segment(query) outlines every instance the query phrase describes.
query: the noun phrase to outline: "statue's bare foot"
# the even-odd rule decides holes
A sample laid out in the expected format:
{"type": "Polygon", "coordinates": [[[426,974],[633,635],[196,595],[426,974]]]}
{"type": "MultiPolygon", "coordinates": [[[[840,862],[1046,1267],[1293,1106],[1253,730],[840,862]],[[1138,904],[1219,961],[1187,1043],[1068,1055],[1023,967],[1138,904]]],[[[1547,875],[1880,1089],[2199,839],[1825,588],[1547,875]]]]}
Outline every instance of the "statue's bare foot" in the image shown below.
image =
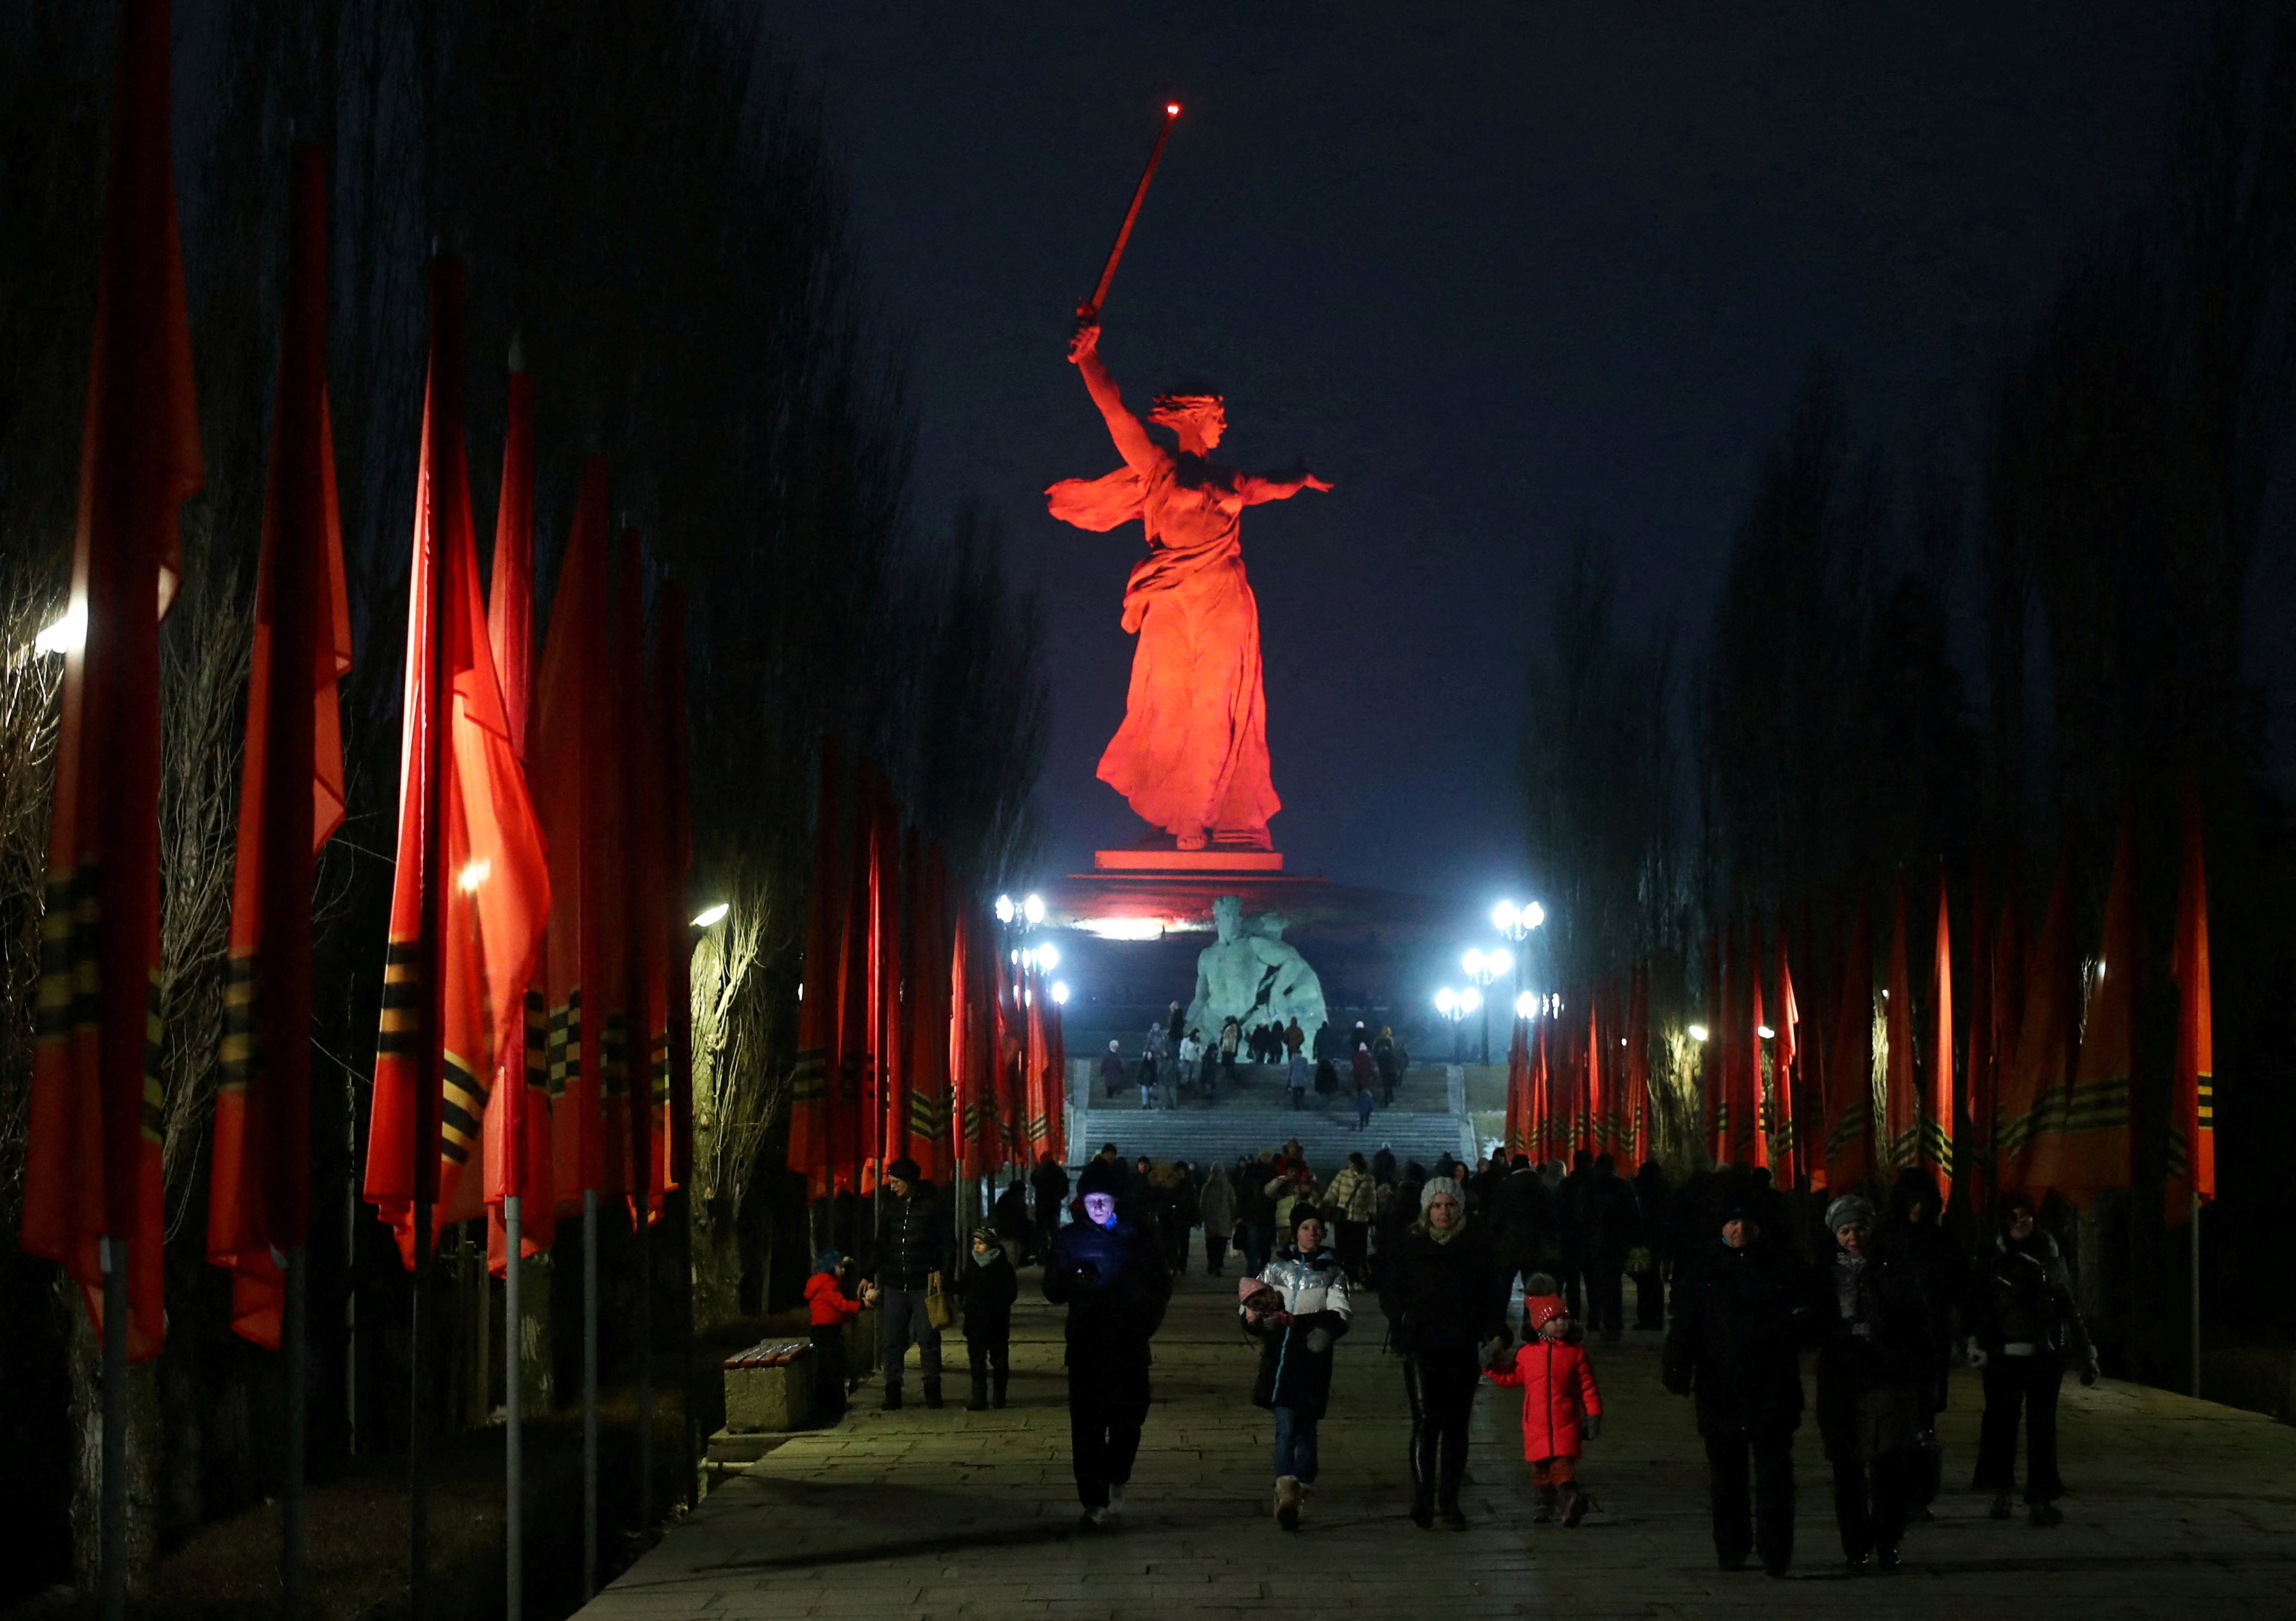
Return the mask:
{"type": "Polygon", "coordinates": [[[1184,852],[1200,852],[1207,848],[1207,835],[1202,828],[1180,832],[1176,835],[1177,850],[1184,852]]]}

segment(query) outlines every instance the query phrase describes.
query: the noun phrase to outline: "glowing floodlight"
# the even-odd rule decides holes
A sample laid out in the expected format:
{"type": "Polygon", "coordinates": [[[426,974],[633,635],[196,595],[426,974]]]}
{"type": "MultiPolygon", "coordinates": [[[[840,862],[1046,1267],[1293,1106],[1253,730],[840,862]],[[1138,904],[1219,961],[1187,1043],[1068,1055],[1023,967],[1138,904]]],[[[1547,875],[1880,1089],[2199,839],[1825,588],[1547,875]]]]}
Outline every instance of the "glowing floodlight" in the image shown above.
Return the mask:
{"type": "Polygon", "coordinates": [[[1482,1006],[1483,1000],[1480,992],[1470,986],[1460,993],[1459,1005],[1463,1015],[1472,1015],[1482,1006]]]}
{"type": "Polygon", "coordinates": [[[85,640],[87,621],[86,608],[84,602],[75,599],[63,614],[37,635],[33,646],[37,653],[69,654],[78,650],[85,640]]]}
{"type": "Polygon", "coordinates": [[[1022,901],[1022,912],[1026,921],[1031,926],[1041,925],[1046,916],[1046,906],[1040,895],[1032,893],[1022,901]]]}
{"type": "Polygon", "coordinates": [[[1761,1039],[1767,1040],[1775,1038],[1775,1033],[1774,1028],[1767,1024],[1761,1024],[1757,1027],[1758,1036],[1761,1039]]]}
{"type": "Polygon", "coordinates": [[[994,914],[1000,924],[1010,925],[1017,915],[1015,904],[1008,894],[998,894],[994,904],[994,914]]]}
{"type": "Polygon", "coordinates": [[[1064,1006],[1070,1000],[1070,992],[1069,985],[1063,981],[1054,981],[1050,989],[1051,996],[1055,1004],[1064,1006]]]}
{"type": "Polygon", "coordinates": [[[1519,994],[1515,1001],[1514,1010],[1517,1018],[1526,1020],[1533,1019],[1538,1014],[1538,1000],[1534,993],[1527,991],[1519,994]]]}
{"type": "Polygon", "coordinates": [[[471,860],[462,868],[457,876],[458,885],[464,893],[473,893],[489,878],[491,870],[490,862],[483,859],[471,860]]]}
{"type": "Polygon", "coordinates": [[[1042,971],[1048,972],[1056,969],[1061,959],[1061,955],[1056,947],[1048,942],[1036,948],[1037,967],[1042,971]]]}
{"type": "Polygon", "coordinates": [[[1693,1042],[1704,1043],[1709,1040],[1708,1028],[1702,1024],[1693,1023],[1687,1026],[1686,1033],[1693,1042]]]}
{"type": "Polygon", "coordinates": [[[1458,1001],[1456,993],[1446,986],[1437,992],[1433,1000],[1438,1013],[1447,1017],[1454,1016],[1454,1009],[1458,1001]]]}
{"type": "Polygon", "coordinates": [[[692,918],[692,926],[698,928],[709,928],[724,920],[730,914],[730,903],[720,902],[705,909],[692,918]]]}

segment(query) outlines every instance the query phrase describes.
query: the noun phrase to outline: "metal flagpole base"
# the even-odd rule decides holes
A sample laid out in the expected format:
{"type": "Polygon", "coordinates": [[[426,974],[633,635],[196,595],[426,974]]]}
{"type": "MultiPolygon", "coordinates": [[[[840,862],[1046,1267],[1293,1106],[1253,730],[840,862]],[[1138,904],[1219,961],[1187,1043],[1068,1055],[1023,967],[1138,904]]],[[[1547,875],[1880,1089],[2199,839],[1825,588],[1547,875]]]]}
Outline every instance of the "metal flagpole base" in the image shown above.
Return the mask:
{"type": "Polygon", "coordinates": [[[583,1591],[586,1600],[596,1594],[599,1562],[598,1395],[597,1223],[599,1197],[595,1189],[586,1189],[583,1197],[583,1591]]]}
{"type": "Polygon", "coordinates": [[[505,1621],[521,1621],[523,1560],[522,1383],[521,1199],[517,1195],[506,1195],[502,1204],[506,1260],[504,1300],[505,1487],[505,1621]]]}

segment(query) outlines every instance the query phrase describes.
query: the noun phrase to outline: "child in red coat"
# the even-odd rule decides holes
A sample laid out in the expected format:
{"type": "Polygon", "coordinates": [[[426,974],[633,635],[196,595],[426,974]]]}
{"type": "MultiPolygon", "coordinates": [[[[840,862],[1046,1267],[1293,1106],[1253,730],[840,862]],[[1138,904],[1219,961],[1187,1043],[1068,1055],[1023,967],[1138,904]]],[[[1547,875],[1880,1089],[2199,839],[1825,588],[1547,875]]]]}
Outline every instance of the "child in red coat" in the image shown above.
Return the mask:
{"type": "Polygon", "coordinates": [[[1533,1519],[1541,1524],[1552,1519],[1559,1499],[1565,1527],[1577,1527],[1593,1502],[1576,1481],[1576,1466],[1584,1442],[1600,1436],[1602,1405],[1595,1373],[1562,1297],[1544,1295],[1525,1299],[1526,1339],[1507,1364],[1487,1370],[1487,1376],[1497,1386],[1523,1388],[1524,1456],[1531,1463],[1539,1502],[1533,1519]]]}
{"type": "Polygon", "coordinates": [[[823,1251],[806,1286],[811,1339],[815,1351],[816,1417],[831,1424],[841,1419],[848,1404],[848,1361],[844,1347],[845,1324],[863,1310],[865,1302],[847,1293],[850,1260],[833,1249],[823,1251]]]}

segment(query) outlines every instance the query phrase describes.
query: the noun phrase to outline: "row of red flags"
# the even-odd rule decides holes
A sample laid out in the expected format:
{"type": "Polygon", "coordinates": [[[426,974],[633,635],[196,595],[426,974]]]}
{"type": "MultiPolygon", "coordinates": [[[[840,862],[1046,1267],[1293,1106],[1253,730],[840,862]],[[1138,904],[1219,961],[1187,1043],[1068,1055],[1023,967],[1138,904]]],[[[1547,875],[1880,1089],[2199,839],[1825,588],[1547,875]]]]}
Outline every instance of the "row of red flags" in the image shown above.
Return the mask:
{"type": "MultiPolygon", "coordinates": [[[[1830,1035],[1802,1018],[1787,929],[1781,920],[1766,951],[1752,928],[1734,927],[1708,942],[1706,982],[1712,990],[1700,1063],[1705,1152],[1718,1164],[1767,1168],[1779,1185],[1841,1188],[1911,1166],[1929,1170],[1949,1197],[1959,1140],[1980,1197],[2005,1189],[2057,1192],[2078,1203],[2131,1184],[2139,967],[2134,829],[2125,817],[2119,835],[2096,957],[2077,964],[2071,942],[2070,862],[2061,861],[2040,932],[2025,945],[2013,898],[1995,902],[1980,877],[1971,886],[1974,938],[1964,982],[1971,1006],[1956,1017],[1951,909],[1940,874],[1929,959],[1915,980],[1907,885],[1899,881],[1877,1013],[1870,916],[1861,905],[1839,959],[1840,997],[1830,1035]],[[1883,1060],[1876,1075],[1876,1023],[1883,1060]]],[[[1562,1000],[1561,1015],[1517,1022],[1510,1057],[1505,1148],[1546,1160],[1584,1148],[1636,1164],[1653,1150],[1647,967],[1636,968],[1622,999],[1616,986],[1562,1000]]],[[[2196,795],[2186,795],[2172,960],[2178,1008],[2170,1100],[2164,1215],[2173,1225],[2215,1195],[2212,1010],[2203,837],[2196,795]]]]}
{"type": "MultiPolygon", "coordinates": [[[[612,550],[603,467],[586,467],[539,670],[534,668],[531,391],[512,374],[491,608],[480,591],[462,420],[460,267],[435,264],[409,600],[399,830],[364,1189],[414,1260],[422,1205],[435,1225],[475,1218],[520,1195],[529,1250],[549,1244],[555,1214],[594,1190],[652,1214],[690,1173],[685,680],[679,588],[663,588],[648,662],[640,539],[629,531],[612,550]]],[[[165,0],[128,0],[121,23],[51,825],[22,1243],[67,1267],[101,1325],[107,1238],[126,1246],[130,1359],[155,1354],[164,1332],[159,972],[159,627],[179,581],[178,507],[203,482],[168,140],[168,9],[165,0]]],[[[258,571],[209,1214],[209,1258],[234,1274],[234,1328],[261,1344],[279,1343],[283,1255],[308,1237],[312,865],[344,813],[337,687],[351,656],[326,391],[324,162],[307,145],[294,153],[286,306],[258,571]]]]}
{"type": "Polygon", "coordinates": [[[814,882],[800,992],[798,1066],[793,1083],[787,1166],[806,1178],[811,1197],[873,1192],[885,1166],[906,1156],[926,1179],[993,1173],[1002,1165],[1065,1155],[1064,1059],[1059,1005],[1027,953],[1004,948],[984,907],[955,894],[941,854],[913,829],[904,834],[899,809],[882,775],[865,761],[854,773],[849,795],[833,745],[824,751],[814,882]]]}

